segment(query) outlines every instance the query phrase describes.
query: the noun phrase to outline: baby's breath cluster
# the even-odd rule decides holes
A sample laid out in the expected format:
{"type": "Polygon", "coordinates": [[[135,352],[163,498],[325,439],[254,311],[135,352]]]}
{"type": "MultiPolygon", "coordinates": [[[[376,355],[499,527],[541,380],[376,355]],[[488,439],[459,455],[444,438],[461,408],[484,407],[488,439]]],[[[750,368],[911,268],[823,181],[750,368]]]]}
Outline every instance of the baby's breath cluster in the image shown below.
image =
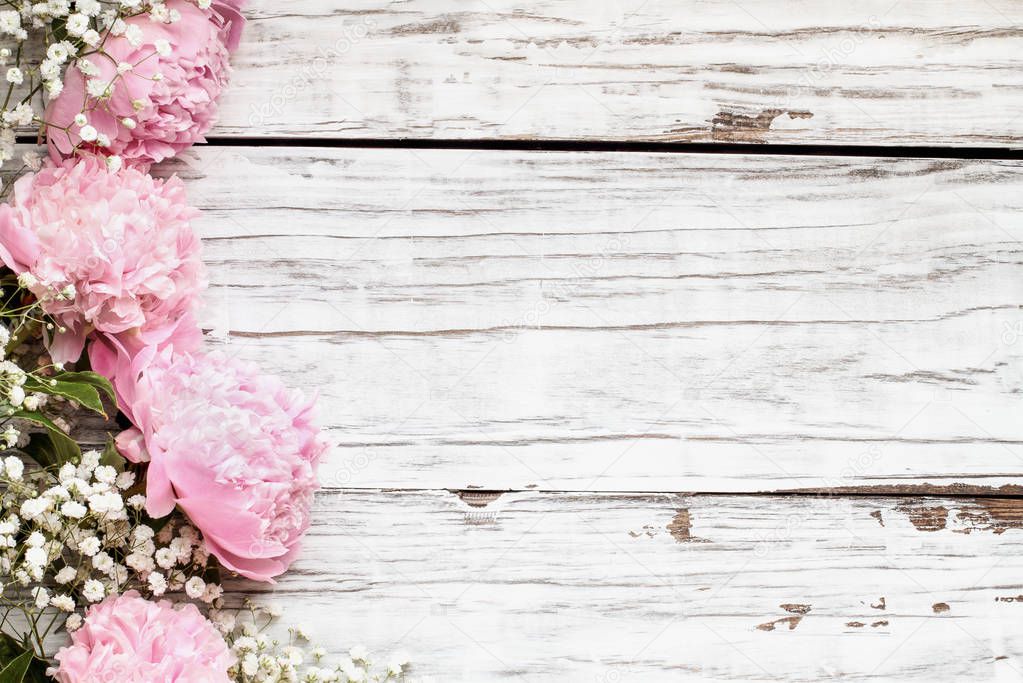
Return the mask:
{"type": "Polygon", "coordinates": [[[111,595],[134,589],[148,596],[159,596],[169,591],[184,591],[190,597],[211,605],[223,594],[219,584],[204,581],[208,557],[197,531],[174,516],[158,531],[145,522],[145,496],[134,492],[135,474],[102,463],[99,451],[86,451],[77,463],[68,462],[56,469],[27,467],[19,456],[9,455],[0,462],[0,484],[4,489],[0,503],[0,574],[10,583],[0,587],[0,613],[6,634],[33,648],[40,657],[45,657],[45,638],[62,624],[71,632],[82,624],[81,610],[111,595]],[[25,623],[26,629],[11,628],[10,623],[25,623]]]}
{"type": "Polygon", "coordinates": [[[287,642],[272,636],[273,626],[279,614],[275,609],[257,605],[248,600],[242,610],[212,609],[209,618],[223,634],[237,660],[236,665],[228,673],[235,683],[380,683],[387,681],[406,681],[407,658],[400,653],[390,657],[383,666],[375,665],[368,650],[361,646],[354,647],[339,661],[332,661],[323,647],[315,647],[301,629],[289,628],[287,642]]]}

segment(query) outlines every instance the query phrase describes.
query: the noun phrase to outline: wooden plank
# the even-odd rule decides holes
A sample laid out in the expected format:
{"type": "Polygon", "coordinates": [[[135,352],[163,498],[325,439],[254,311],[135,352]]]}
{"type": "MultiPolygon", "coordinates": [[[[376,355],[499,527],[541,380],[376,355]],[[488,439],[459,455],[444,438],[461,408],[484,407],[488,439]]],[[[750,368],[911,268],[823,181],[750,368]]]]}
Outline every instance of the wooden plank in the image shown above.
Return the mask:
{"type": "Polygon", "coordinates": [[[1013,0],[924,0],[794,3],[783,0],[650,0],[630,3],[575,0],[487,1],[467,4],[456,0],[354,0],[341,6],[321,0],[252,1],[247,37],[236,59],[237,71],[215,135],[253,137],[530,139],[999,146],[1018,146],[1023,129],[1022,6],[1013,0]]]}
{"type": "MultiPolygon", "coordinates": [[[[401,648],[417,663],[413,680],[515,681],[831,680],[1009,681],[1023,676],[1023,635],[1019,628],[1023,603],[1023,508],[1018,501],[971,499],[898,500],[873,498],[561,494],[518,493],[464,501],[448,492],[352,492],[320,494],[304,555],[273,590],[273,598],[291,616],[301,613],[305,630],[337,654],[359,641],[382,655],[401,648]]],[[[232,591],[250,592],[252,583],[230,585],[232,591]]]]}
{"type": "Polygon", "coordinates": [[[580,153],[220,148],[197,150],[173,167],[187,178],[192,199],[207,211],[200,222],[213,284],[205,323],[237,353],[287,375],[287,382],[319,392],[324,422],[338,446],[323,471],[327,486],[582,490],[748,491],[885,486],[887,491],[920,491],[923,484],[983,492],[1020,483],[1023,454],[1023,292],[1021,163],[1011,162],[580,153]]]}

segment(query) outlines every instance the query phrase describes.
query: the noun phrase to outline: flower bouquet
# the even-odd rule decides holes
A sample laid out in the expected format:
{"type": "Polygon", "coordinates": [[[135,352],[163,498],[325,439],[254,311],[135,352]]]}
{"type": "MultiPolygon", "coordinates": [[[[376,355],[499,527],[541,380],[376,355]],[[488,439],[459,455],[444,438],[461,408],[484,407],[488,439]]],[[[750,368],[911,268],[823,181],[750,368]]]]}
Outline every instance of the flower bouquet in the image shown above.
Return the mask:
{"type": "Polygon", "coordinates": [[[17,132],[35,125],[47,147],[46,158],[28,151],[4,184],[0,223],[0,518],[0,683],[53,680],[65,683],[106,682],[357,681],[401,678],[404,662],[397,659],[375,674],[362,648],[333,664],[295,628],[284,642],[265,629],[276,615],[257,605],[229,600],[220,581],[227,574],[269,583],[290,568],[309,525],[318,465],[328,446],[313,418],[313,403],[271,376],[222,352],[204,352],[196,314],[207,279],[182,181],[149,176],[149,167],[201,141],[215,120],[218,97],[228,82],[230,57],[243,28],[242,0],[10,0],[0,12],[0,33],[8,44],[0,49],[8,89],[0,115],[0,161],[15,160],[17,132]],[[75,426],[89,413],[121,420],[122,430],[90,448],[78,438],[75,426]]]}

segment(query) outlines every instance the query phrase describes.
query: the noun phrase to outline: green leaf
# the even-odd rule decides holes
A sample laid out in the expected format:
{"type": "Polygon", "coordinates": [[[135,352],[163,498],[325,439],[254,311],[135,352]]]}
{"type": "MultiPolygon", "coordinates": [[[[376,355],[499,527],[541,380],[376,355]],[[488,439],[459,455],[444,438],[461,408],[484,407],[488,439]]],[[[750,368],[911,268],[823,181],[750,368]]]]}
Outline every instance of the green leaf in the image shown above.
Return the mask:
{"type": "Polygon", "coordinates": [[[108,436],[108,438],[100,459],[100,464],[112,466],[119,472],[123,472],[126,466],[127,461],[117,448],[113,439],[108,436]]]}
{"type": "Polygon", "coordinates": [[[0,667],[5,666],[16,658],[24,653],[26,649],[23,644],[7,633],[0,633],[0,667]]]}
{"type": "Polygon", "coordinates": [[[62,381],[55,379],[40,381],[30,376],[25,383],[25,388],[30,391],[40,393],[61,396],[77,403],[106,417],[105,411],[98,390],[89,384],[62,381]]]}
{"type": "Polygon", "coordinates": [[[12,417],[26,420],[45,427],[47,431],[43,433],[32,434],[28,445],[22,450],[44,467],[53,465],[58,466],[70,461],[77,462],[81,456],[81,450],[77,443],[47,417],[37,412],[18,410],[13,413],[12,417]]]}
{"type": "Polygon", "coordinates": [[[35,657],[33,652],[27,651],[13,638],[4,633],[0,645],[0,666],[6,665],[4,669],[0,670],[0,683],[8,683],[12,681],[19,683],[53,683],[46,675],[47,666],[45,662],[35,657]],[[20,669],[14,668],[9,679],[7,671],[16,665],[25,669],[21,673],[20,677],[16,675],[20,669]]]}
{"type": "Polygon", "coordinates": [[[79,371],[77,372],[63,372],[55,375],[55,379],[61,381],[87,384],[95,388],[108,397],[110,401],[116,405],[117,398],[114,388],[109,379],[95,372],[89,371],[79,371]]]}
{"type": "Polygon", "coordinates": [[[0,672],[0,683],[23,683],[33,659],[33,652],[26,651],[14,659],[5,667],[0,672]]]}
{"type": "Polygon", "coordinates": [[[68,440],[56,438],[49,432],[31,434],[29,442],[26,446],[20,449],[42,467],[58,467],[67,462],[77,462],[80,456],[80,448],[68,440]]]}
{"type": "Polygon", "coordinates": [[[107,396],[112,403],[116,405],[116,395],[112,385],[108,379],[94,372],[83,371],[81,372],[63,372],[48,378],[39,379],[31,376],[26,380],[25,388],[30,391],[61,396],[77,403],[106,417],[101,394],[107,396]]]}
{"type": "Polygon", "coordinates": [[[51,23],[52,42],[58,42],[66,40],[74,41],[75,40],[67,31],[66,24],[66,20],[61,18],[55,18],[51,23]]]}

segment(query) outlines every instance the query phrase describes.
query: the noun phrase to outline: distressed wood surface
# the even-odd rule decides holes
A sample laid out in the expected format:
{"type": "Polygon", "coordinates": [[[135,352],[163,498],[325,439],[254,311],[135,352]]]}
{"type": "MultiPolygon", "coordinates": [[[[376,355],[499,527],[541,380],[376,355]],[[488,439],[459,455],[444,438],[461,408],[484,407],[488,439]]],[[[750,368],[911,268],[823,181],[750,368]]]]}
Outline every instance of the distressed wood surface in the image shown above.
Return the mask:
{"type": "Polygon", "coordinates": [[[533,0],[529,2],[434,0],[395,2],[356,0],[340,5],[319,0],[252,1],[248,33],[235,61],[237,68],[215,136],[255,137],[548,139],[920,145],[1017,146],[1023,129],[1023,62],[1021,58],[1023,7],[1014,0],[866,0],[854,3],[771,0],[649,0],[645,2],[588,2],[584,0],[533,0]]]}
{"type": "Polygon", "coordinates": [[[288,382],[319,393],[322,419],[337,447],[321,471],[327,487],[732,492],[830,488],[893,492],[1018,492],[1023,459],[1023,265],[1020,246],[1023,174],[1017,162],[574,153],[223,148],[198,150],[173,167],[188,180],[192,200],[206,210],[200,224],[212,285],[205,325],[234,352],[287,375],[288,382]]]}
{"type": "MultiPolygon", "coordinates": [[[[675,681],[679,680],[788,681],[856,680],[1015,681],[1023,677],[1023,530],[1021,501],[932,498],[928,499],[524,493],[460,498],[449,492],[364,492],[320,494],[304,555],[271,596],[289,615],[301,614],[306,630],[336,653],[362,641],[381,654],[400,649],[414,654],[412,680],[459,681],[675,681]]],[[[230,588],[246,593],[254,587],[246,582],[230,588]]]]}

